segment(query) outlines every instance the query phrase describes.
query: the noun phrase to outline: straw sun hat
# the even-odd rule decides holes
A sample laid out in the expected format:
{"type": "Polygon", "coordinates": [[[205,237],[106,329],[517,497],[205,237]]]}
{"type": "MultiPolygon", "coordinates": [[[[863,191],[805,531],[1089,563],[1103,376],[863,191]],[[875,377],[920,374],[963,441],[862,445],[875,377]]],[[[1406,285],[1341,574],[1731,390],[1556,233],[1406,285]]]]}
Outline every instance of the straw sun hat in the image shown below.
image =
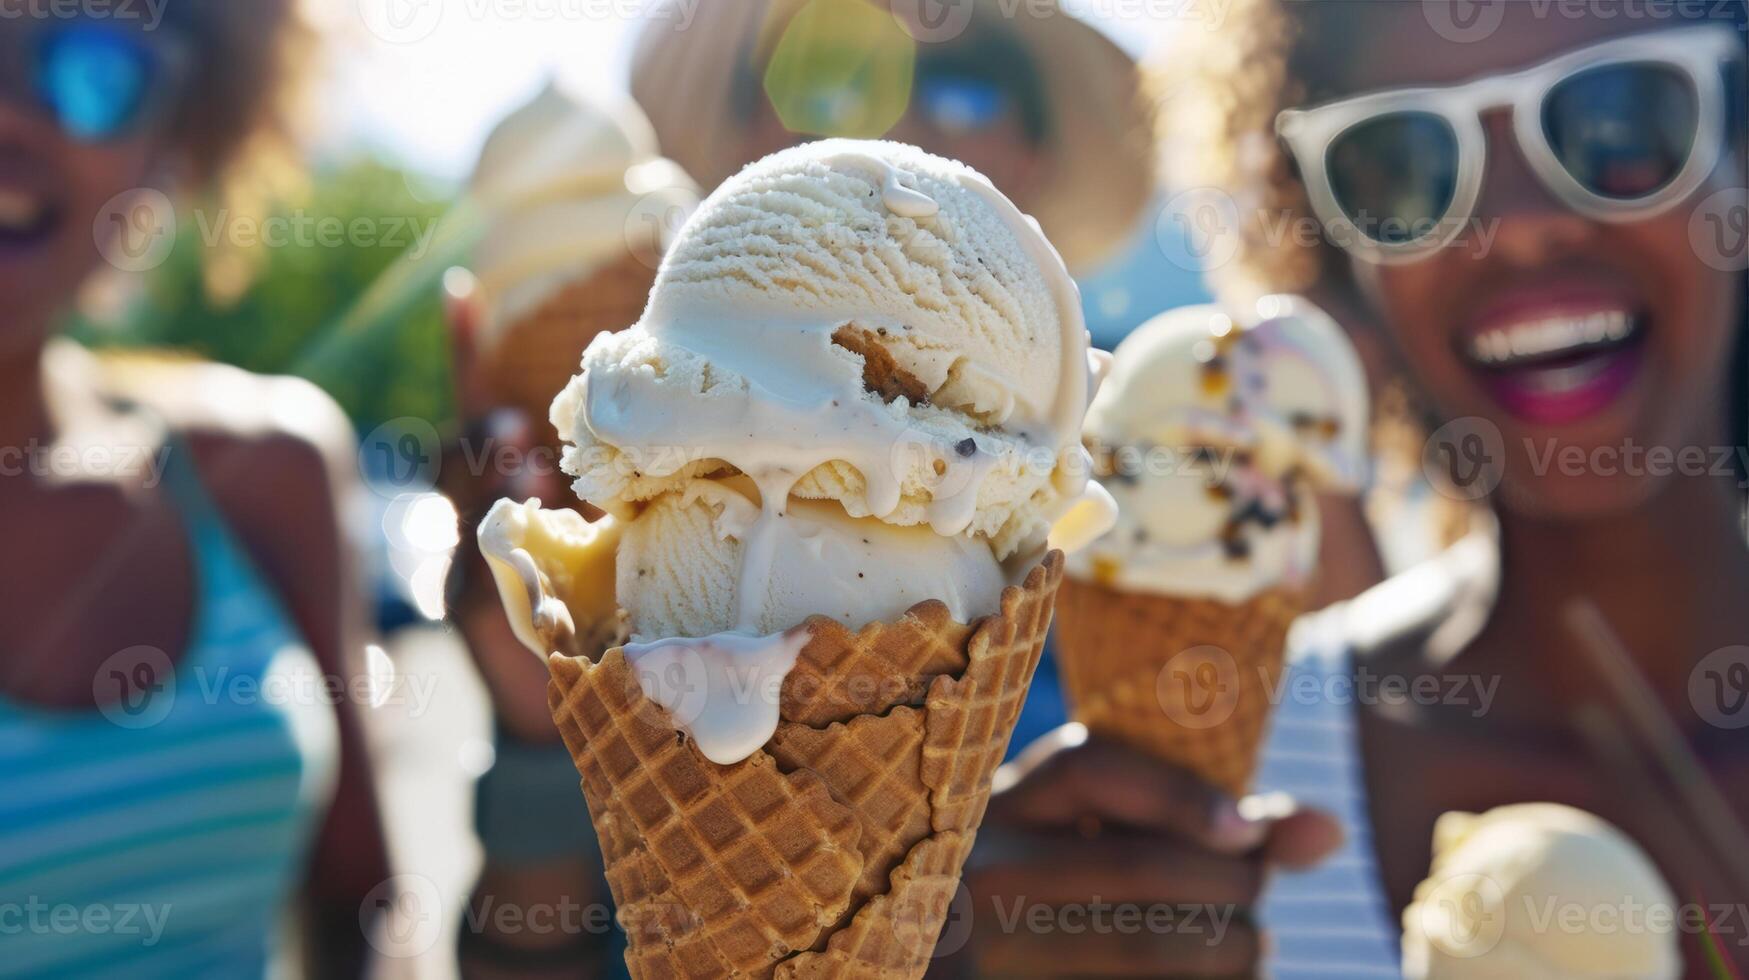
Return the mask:
{"type": "Polygon", "coordinates": [[[1003,29],[1032,55],[1051,121],[1044,148],[1048,178],[1035,195],[1018,203],[1035,216],[1072,269],[1082,271],[1113,253],[1131,235],[1154,186],[1152,115],[1143,97],[1134,60],[1094,28],[1063,11],[1056,0],[709,0],[661,0],[651,13],[633,56],[631,90],[655,127],[662,152],[684,168],[708,190],[747,164],[735,101],[747,88],[744,80],[766,70],[789,24],[831,7],[834,19],[857,23],[839,30],[874,47],[896,31],[902,45],[949,44],[975,30],[1003,29]],[[881,16],[871,22],[860,4],[867,3],[881,16]]]}

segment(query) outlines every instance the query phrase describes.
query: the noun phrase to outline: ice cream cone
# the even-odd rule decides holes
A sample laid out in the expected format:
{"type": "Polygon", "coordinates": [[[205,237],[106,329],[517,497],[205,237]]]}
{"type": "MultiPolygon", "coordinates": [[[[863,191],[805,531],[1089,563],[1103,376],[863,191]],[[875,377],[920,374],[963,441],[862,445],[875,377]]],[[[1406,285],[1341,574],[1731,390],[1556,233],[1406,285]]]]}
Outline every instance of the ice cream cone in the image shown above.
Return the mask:
{"type": "Polygon", "coordinates": [[[644,257],[629,253],[556,290],[553,295],[506,327],[492,353],[486,374],[496,401],[519,408],[540,425],[548,440],[556,442],[556,435],[546,428],[545,418],[554,392],[562,389],[580,362],[583,351],[596,335],[624,328],[638,318],[656,273],[644,257]]]}
{"type": "Polygon", "coordinates": [[[1269,713],[1284,664],[1287,630],[1306,602],[1303,590],[1284,587],[1266,590],[1238,604],[1209,599],[1123,591],[1071,578],[1062,584],[1057,611],[1059,669],[1073,716],[1093,732],[1125,743],[1186,769],[1237,797],[1246,791],[1255,771],[1269,713]]]}
{"type": "Polygon", "coordinates": [[[1064,560],[1054,551],[1017,586],[1003,592],[1000,611],[969,626],[954,623],[940,602],[922,602],[897,621],[854,631],[818,615],[802,625],[810,635],[781,691],[779,730],[763,749],[730,766],[709,762],[668,711],[649,699],[620,647],[596,661],[557,654],[550,657],[549,705],[578,769],[603,850],[607,876],[629,938],[627,961],[634,977],[922,977],[931,955],[1041,650],[1064,560]]]}

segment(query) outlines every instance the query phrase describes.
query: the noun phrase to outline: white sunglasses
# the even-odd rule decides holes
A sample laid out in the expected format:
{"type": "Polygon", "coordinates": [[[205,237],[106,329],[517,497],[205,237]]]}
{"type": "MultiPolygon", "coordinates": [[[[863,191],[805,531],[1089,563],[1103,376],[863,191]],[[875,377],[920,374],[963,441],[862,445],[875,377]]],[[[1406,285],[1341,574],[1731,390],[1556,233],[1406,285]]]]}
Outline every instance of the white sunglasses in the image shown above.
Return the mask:
{"type": "Polygon", "coordinates": [[[1627,222],[1656,216],[1683,201],[1705,182],[1723,150],[1727,110],[1724,68],[1743,56],[1742,41],[1730,28],[1708,25],[1625,37],[1577,50],[1522,71],[1483,77],[1455,86],[1393,89],[1280,113],[1275,128],[1298,163],[1313,208],[1334,243],[1369,260],[1390,263],[1414,261],[1452,242],[1470,221],[1483,183],[1487,145],[1482,113],[1510,108],[1516,140],[1541,182],[1574,211],[1600,221],[1627,222]]]}

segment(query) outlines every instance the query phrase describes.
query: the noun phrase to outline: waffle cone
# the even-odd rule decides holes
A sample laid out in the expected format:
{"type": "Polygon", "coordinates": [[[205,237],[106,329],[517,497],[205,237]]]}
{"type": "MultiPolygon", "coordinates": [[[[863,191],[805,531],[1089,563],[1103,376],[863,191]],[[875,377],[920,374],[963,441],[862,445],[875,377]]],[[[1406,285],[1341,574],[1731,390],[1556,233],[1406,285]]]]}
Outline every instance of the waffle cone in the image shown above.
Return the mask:
{"type": "Polygon", "coordinates": [[[619,647],[595,661],[557,654],[550,657],[549,705],[578,768],[628,942],[627,964],[637,979],[677,977],[921,977],[927,967],[1045,639],[1063,561],[1054,551],[1018,586],[1004,590],[1000,611],[969,626],[955,623],[941,601],[922,602],[897,620],[852,632],[825,616],[806,621],[809,638],[780,692],[780,727],[764,748],[727,767],[707,761],[666,710],[648,699],[619,647]]]}
{"type": "MultiPolygon", "coordinates": [[[[630,253],[559,289],[537,307],[508,324],[493,347],[485,366],[485,379],[495,403],[514,406],[543,427],[554,393],[563,389],[577,369],[584,350],[596,335],[625,328],[639,318],[654,281],[655,269],[643,257],[630,253]]],[[[556,447],[556,432],[545,436],[556,447]]]]}
{"type": "Polygon", "coordinates": [[[1286,587],[1265,591],[1242,603],[1127,592],[1073,579],[1063,582],[1057,607],[1057,641],[1059,670],[1073,717],[1097,734],[1128,744],[1190,771],[1237,797],[1246,791],[1254,775],[1270,709],[1283,668],[1288,627],[1306,606],[1304,592],[1286,587]]]}

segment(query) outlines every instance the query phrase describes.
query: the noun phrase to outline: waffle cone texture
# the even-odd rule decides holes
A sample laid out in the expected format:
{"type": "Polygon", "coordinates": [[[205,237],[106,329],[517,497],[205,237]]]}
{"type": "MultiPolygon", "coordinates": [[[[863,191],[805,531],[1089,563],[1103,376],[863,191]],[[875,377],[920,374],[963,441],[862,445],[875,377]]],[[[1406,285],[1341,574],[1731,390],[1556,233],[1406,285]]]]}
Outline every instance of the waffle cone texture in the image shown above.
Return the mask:
{"type": "Polygon", "coordinates": [[[707,761],[666,711],[648,699],[619,647],[599,657],[550,656],[549,706],[577,766],[603,853],[606,872],[628,939],[627,963],[634,978],[919,978],[927,968],[1048,631],[1064,558],[1054,551],[1017,586],[1004,591],[999,612],[969,625],[955,622],[941,601],[922,602],[898,619],[852,632],[826,616],[808,619],[809,638],[780,690],[780,725],[770,741],[746,760],[726,766],[707,761]]]}
{"type": "Polygon", "coordinates": [[[1076,579],[1063,581],[1056,611],[1058,666],[1072,716],[1094,733],[1131,746],[1187,770],[1236,797],[1246,793],[1256,769],[1269,714],[1284,666],[1287,631],[1307,603],[1303,591],[1286,587],[1265,591],[1242,603],[1128,592],[1076,579]]]}
{"type": "Polygon", "coordinates": [[[503,337],[494,345],[485,367],[486,381],[495,403],[515,406],[536,422],[545,439],[557,450],[556,434],[550,432],[545,423],[554,392],[562,390],[576,371],[584,350],[598,334],[623,329],[638,319],[654,282],[655,268],[639,255],[629,254],[563,287],[538,306],[506,326],[503,337]]]}

